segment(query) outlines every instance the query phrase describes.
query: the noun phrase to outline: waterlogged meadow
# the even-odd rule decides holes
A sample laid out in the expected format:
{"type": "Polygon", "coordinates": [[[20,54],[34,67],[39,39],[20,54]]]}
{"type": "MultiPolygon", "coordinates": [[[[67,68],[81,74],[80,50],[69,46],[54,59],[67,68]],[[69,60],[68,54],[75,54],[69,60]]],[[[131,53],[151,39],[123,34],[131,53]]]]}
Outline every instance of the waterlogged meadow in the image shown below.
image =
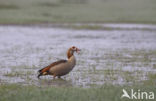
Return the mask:
{"type": "Polygon", "coordinates": [[[0,0],[0,101],[137,101],[155,101],[156,97],[156,39],[156,5],[156,0],[0,0]],[[73,45],[81,49],[81,54],[75,54],[77,60],[77,64],[73,70],[67,75],[62,77],[62,79],[55,79],[51,76],[45,76],[40,79],[37,79],[37,71],[55,61],[62,59],[66,59],[66,50],[73,45]],[[123,90],[127,91],[129,97],[122,98],[123,90]],[[145,92],[147,94],[141,94],[145,92]]]}
{"type": "Polygon", "coordinates": [[[151,85],[155,85],[156,81],[156,30],[156,26],[152,25],[118,24],[103,24],[95,25],[93,24],[87,25],[76,24],[71,26],[65,25],[65,27],[58,28],[50,26],[10,26],[0,26],[0,84],[14,84],[27,85],[60,87],[60,86],[67,87],[82,87],[86,88],[96,86],[101,86],[105,84],[122,85],[132,85],[136,84],[151,85]],[[77,64],[73,71],[60,79],[54,79],[50,76],[41,77],[41,79],[37,79],[37,71],[42,68],[59,59],[66,59],[66,53],[67,49],[73,45],[78,47],[82,50],[80,54],[75,54],[77,60],[77,64]]]}

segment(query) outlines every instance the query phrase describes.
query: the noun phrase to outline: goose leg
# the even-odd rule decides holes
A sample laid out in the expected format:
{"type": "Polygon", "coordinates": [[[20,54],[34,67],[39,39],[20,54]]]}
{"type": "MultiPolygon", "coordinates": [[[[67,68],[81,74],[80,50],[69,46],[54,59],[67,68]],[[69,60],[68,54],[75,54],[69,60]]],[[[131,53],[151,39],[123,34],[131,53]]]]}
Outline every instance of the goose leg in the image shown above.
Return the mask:
{"type": "Polygon", "coordinates": [[[53,79],[55,79],[56,75],[53,75],[53,79]]]}

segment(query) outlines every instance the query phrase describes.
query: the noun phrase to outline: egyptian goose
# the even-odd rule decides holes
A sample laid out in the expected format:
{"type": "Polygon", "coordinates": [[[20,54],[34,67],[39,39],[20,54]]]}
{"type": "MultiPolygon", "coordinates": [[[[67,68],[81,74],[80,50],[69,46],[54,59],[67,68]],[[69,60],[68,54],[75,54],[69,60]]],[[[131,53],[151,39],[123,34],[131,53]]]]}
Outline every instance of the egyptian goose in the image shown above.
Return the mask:
{"type": "Polygon", "coordinates": [[[74,55],[74,51],[75,52],[79,53],[80,49],[76,48],[78,47],[73,46],[72,47],[68,49],[67,54],[67,56],[68,60],[60,60],[53,63],[49,65],[44,68],[39,70],[38,72],[39,72],[38,78],[40,78],[40,76],[47,75],[53,75],[53,79],[54,78],[57,76],[59,78],[64,75],[68,74],[74,67],[76,64],[76,60],[74,55]]]}

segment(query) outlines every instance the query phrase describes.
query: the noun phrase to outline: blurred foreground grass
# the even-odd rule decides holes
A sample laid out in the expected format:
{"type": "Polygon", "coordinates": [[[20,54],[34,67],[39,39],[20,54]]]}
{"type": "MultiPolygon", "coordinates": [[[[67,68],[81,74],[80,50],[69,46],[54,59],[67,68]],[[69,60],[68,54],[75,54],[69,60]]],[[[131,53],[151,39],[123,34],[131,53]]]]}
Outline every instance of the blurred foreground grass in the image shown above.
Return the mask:
{"type": "Polygon", "coordinates": [[[0,24],[25,24],[52,23],[60,23],[87,22],[98,22],[102,23],[106,22],[119,23],[156,23],[156,5],[156,0],[0,0],[0,24]]]}
{"type": "MultiPolygon", "coordinates": [[[[121,99],[122,91],[122,89],[126,89],[128,92],[132,89],[133,89],[137,92],[139,88],[142,91],[150,92],[154,92],[156,95],[156,90],[154,86],[149,86],[151,85],[145,86],[136,86],[138,85],[130,86],[120,86],[104,85],[100,87],[90,88],[80,88],[62,87],[44,87],[28,86],[24,86],[12,84],[8,85],[1,85],[0,88],[0,92],[1,98],[0,96],[0,101],[133,101],[135,100],[125,98],[121,99]]],[[[144,100],[140,100],[143,101],[147,101],[145,98],[144,100]]],[[[149,100],[152,101],[154,100],[149,100]]]]}

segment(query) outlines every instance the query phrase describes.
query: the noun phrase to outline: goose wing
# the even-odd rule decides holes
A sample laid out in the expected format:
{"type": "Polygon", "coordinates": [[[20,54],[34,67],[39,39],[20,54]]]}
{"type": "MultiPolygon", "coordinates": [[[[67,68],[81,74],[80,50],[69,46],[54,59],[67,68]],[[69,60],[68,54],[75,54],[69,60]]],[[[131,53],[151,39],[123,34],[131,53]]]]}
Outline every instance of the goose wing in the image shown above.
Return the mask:
{"type": "Polygon", "coordinates": [[[45,74],[49,73],[50,68],[51,68],[59,64],[67,62],[67,60],[60,60],[55,62],[54,62],[51,64],[39,70],[38,71],[40,76],[43,75],[47,75],[45,74]]]}

